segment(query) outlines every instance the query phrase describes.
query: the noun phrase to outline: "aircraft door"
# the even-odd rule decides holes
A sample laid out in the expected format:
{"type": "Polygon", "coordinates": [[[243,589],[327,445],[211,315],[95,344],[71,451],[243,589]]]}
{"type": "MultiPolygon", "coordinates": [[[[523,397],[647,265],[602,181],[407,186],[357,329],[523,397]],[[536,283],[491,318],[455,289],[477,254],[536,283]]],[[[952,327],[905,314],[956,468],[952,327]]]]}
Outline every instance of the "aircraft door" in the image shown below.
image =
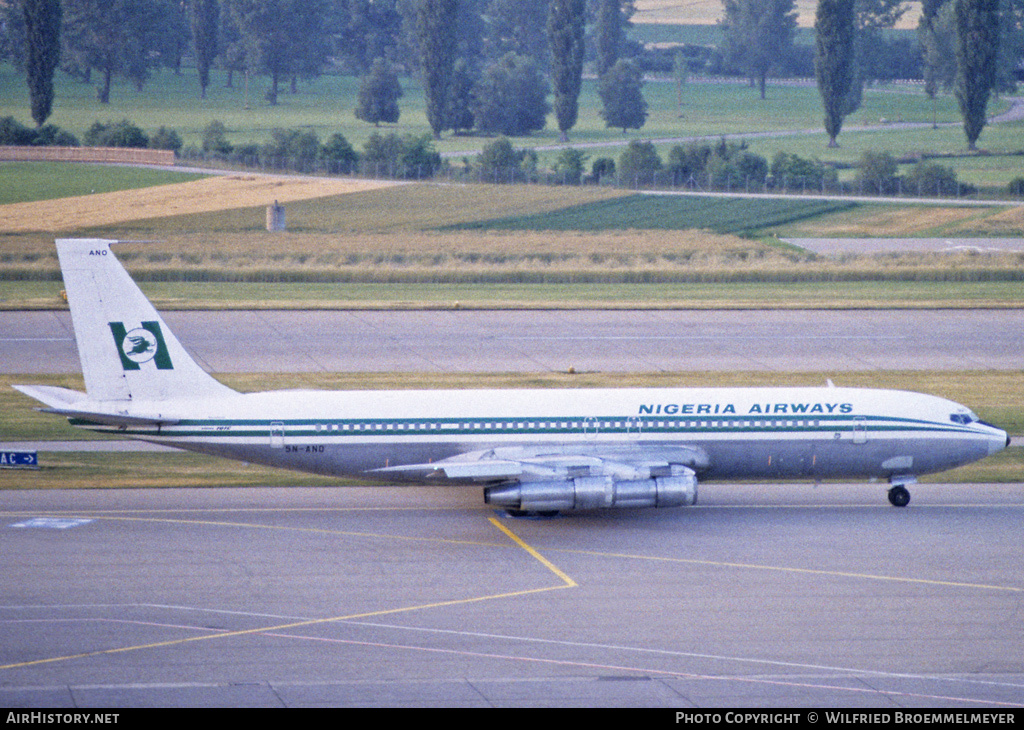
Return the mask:
{"type": "Polygon", "coordinates": [[[854,419],[853,434],[853,444],[862,444],[866,443],[867,439],[866,419],[863,417],[857,417],[854,419]]]}
{"type": "Polygon", "coordinates": [[[284,444],[284,423],[279,421],[270,423],[270,444],[271,448],[283,448],[284,444]]]}

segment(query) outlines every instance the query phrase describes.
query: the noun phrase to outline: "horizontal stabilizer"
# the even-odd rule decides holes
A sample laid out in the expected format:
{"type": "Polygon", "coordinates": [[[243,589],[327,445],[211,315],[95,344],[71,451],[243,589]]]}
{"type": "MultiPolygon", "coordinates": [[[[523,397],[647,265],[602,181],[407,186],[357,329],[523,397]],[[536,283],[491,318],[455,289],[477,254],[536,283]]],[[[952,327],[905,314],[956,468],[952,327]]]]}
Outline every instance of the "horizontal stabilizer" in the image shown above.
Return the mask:
{"type": "Polygon", "coordinates": [[[64,416],[70,419],[77,419],[112,426],[149,426],[172,425],[178,423],[180,419],[166,418],[158,416],[143,416],[80,410],[44,408],[39,408],[37,411],[64,416]]]}
{"type": "Polygon", "coordinates": [[[11,387],[28,396],[51,407],[57,409],[70,407],[76,404],[88,402],[88,396],[82,392],[55,386],[31,385],[12,385],[11,387]]]}
{"type": "Polygon", "coordinates": [[[99,409],[100,405],[112,409],[116,407],[113,403],[97,404],[91,401],[86,394],[74,390],[52,386],[30,385],[12,385],[15,389],[45,404],[48,408],[37,408],[41,412],[64,416],[70,419],[79,419],[101,424],[115,426],[147,426],[170,425],[178,423],[180,419],[164,417],[159,415],[150,415],[130,414],[113,410],[99,409]]]}

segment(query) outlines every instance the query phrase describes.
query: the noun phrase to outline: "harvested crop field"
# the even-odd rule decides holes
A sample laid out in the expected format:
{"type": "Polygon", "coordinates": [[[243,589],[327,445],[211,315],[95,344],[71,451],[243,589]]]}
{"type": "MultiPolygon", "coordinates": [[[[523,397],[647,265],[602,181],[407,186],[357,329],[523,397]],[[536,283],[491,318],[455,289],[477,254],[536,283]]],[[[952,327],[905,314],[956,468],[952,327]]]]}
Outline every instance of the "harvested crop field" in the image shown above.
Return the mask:
{"type": "Polygon", "coordinates": [[[23,203],[0,206],[0,233],[15,233],[41,231],[68,231],[145,219],[267,205],[325,197],[391,186],[394,182],[347,179],[343,180],[248,174],[229,174],[188,182],[146,188],[23,203]]]}

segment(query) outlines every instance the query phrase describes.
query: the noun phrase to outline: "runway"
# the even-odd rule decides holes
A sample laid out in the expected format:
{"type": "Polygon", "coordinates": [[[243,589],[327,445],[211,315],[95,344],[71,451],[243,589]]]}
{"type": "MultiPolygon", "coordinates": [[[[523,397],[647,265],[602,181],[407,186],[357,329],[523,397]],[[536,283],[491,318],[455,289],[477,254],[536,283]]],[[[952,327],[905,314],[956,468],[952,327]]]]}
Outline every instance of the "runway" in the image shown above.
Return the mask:
{"type": "MultiPolygon", "coordinates": [[[[544,372],[569,370],[614,372],[737,371],[812,371],[1022,369],[1024,365],[1024,310],[598,311],[289,311],[167,312],[164,319],[202,366],[213,372],[544,372]]],[[[64,373],[80,371],[68,312],[0,312],[0,369],[7,373],[64,373]]]]}
{"type": "Polygon", "coordinates": [[[0,706],[32,708],[223,706],[663,707],[670,708],[757,707],[1000,708],[1024,706],[1024,624],[1020,622],[1023,496],[1018,486],[919,485],[907,510],[889,508],[882,485],[706,485],[697,508],[585,514],[546,520],[509,518],[484,508],[477,489],[453,488],[0,492],[0,706]]]}

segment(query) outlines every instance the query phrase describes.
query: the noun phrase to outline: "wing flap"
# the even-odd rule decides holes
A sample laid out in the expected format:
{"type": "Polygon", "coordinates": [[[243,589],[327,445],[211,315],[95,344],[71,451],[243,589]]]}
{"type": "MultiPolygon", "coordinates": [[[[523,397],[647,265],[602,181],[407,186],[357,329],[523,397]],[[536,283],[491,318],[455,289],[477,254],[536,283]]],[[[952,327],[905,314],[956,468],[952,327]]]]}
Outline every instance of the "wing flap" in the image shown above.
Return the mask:
{"type": "Polygon", "coordinates": [[[528,481],[593,476],[610,476],[615,479],[641,479],[672,474],[675,466],[702,467],[707,465],[707,455],[700,449],[689,447],[675,447],[665,450],[637,448],[627,452],[581,446],[574,444],[562,444],[554,448],[548,444],[544,448],[515,447],[469,452],[431,463],[398,465],[371,470],[373,474],[391,474],[413,479],[445,479],[467,481],[487,481],[510,480],[528,481]]]}
{"type": "Polygon", "coordinates": [[[442,478],[457,480],[489,480],[513,478],[521,476],[523,472],[522,466],[519,462],[494,460],[486,461],[463,461],[455,460],[421,464],[405,465],[375,469],[372,473],[386,473],[404,475],[409,477],[442,478]]]}

